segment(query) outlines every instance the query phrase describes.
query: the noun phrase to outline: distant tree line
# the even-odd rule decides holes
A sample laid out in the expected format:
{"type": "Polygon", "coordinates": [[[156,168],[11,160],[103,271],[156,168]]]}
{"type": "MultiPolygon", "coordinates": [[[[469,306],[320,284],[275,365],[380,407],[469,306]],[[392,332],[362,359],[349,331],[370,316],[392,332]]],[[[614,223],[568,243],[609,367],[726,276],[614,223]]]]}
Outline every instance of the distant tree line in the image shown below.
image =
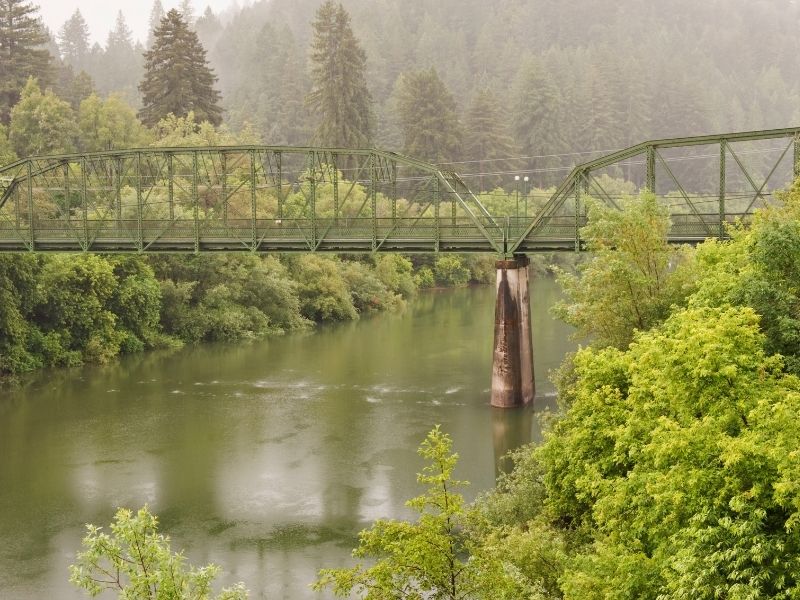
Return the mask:
{"type": "MultiPolygon", "coordinates": [[[[787,126],[800,118],[796,57],[800,43],[789,25],[797,21],[800,9],[794,2],[721,0],[699,3],[680,0],[658,8],[645,3],[580,0],[567,4],[526,0],[518,2],[455,0],[419,4],[390,0],[345,0],[342,4],[312,0],[262,0],[246,7],[194,15],[187,0],[177,9],[185,35],[196,34],[198,43],[185,53],[201,65],[207,56],[210,73],[199,77],[212,87],[194,107],[199,121],[223,122],[236,131],[249,125],[262,142],[272,144],[376,145],[439,162],[465,161],[456,170],[475,173],[475,187],[488,188],[513,181],[513,173],[530,170],[534,183],[545,187],[560,180],[563,169],[589,155],[575,153],[624,147],[647,138],[787,126]],[[726,15],[724,27],[717,26],[720,13],[726,15]]],[[[156,123],[153,93],[163,81],[152,60],[173,54],[155,35],[166,15],[159,0],[152,6],[149,35],[145,46],[134,40],[121,12],[103,44],[90,44],[87,24],[78,10],[55,35],[43,29],[30,1],[6,0],[0,12],[19,14],[11,28],[8,16],[0,26],[0,49],[10,58],[1,63],[0,119],[5,124],[29,75],[76,108],[92,90],[102,97],[114,92],[138,110],[148,126],[156,123]]]]}

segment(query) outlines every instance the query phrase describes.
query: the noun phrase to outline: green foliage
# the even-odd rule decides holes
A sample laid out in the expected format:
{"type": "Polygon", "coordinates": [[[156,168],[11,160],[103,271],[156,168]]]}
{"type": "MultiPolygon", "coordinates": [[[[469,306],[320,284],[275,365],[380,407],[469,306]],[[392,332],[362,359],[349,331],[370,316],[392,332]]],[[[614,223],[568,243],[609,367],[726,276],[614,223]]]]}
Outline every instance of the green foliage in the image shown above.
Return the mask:
{"type": "Polygon", "coordinates": [[[343,278],[337,260],[314,254],[307,254],[296,258],[292,266],[298,286],[298,290],[301,312],[305,318],[318,322],[323,321],[355,320],[358,315],[346,282],[343,278]]]}
{"type": "Polygon", "coordinates": [[[681,261],[684,251],[670,247],[665,240],[670,226],[668,212],[657,204],[655,195],[644,193],[637,198],[623,199],[621,211],[593,202],[589,204],[588,216],[589,224],[581,231],[593,258],[578,267],[580,276],[559,270],[559,280],[568,299],[554,306],[553,312],[560,318],[575,327],[579,336],[590,338],[593,344],[600,346],[610,345],[623,348],[631,341],[635,330],[646,330],[666,317],[672,304],[681,304],[690,290],[688,270],[674,270],[673,264],[681,261]]]}
{"type": "Polygon", "coordinates": [[[123,101],[119,96],[113,95],[105,100],[100,99],[97,95],[93,94],[81,102],[78,114],[78,123],[80,131],[80,144],[82,151],[93,152],[125,148],[133,148],[145,146],[150,142],[150,134],[138,120],[134,110],[123,101]]]}
{"type": "Polygon", "coordinates": [[[415,284],[418,288],[425,289],[434,287],[436,283],[435,277],[432,269],[427,266],[424,266],[415,273],[414,278],[415,284]]]}
{"type": "Polygon", "coordinates": [[[355,592],[368,599],[399,598],[428,598],[446,600],[466,598],[511,598],[533,597],[534,589],[518,571],[502,561],[491,547],[485,549],[475,545],[467,533],[468,515],[462,495],[455,490],[466,483],[452,478],[459,455],[451,453],[452,441],[438,426],[430,432],[418,451],[427,463],[417,481],[427,487],[426,493],[407,501],[406,505],[419,515],[415,522],[380,520],[359,534],[359,545],[352,554],[358,559],[375,559],[374,565],[367,567],[359,564],[349,569],[323,569],[313,587],[318,591],[330,587],[337,596],[346,597],[355,592]]]}
{"type": "Polygon", "coordinates": [[[17,159],[16,153],[14,151],[8,138],[7,129],[4,125],[0,124],[0,166],[9,164],[17,159]]]}
{"type": "MultiPolygon", "coordinates": [[[[93,597],[107,590],[118,591],[119,597],[129,600],[206,600],[211,598],[213,579],[221,572],[218,566],[211,564],[199,568],[188,565],[184,554],[172,552],[169,538],[158,532],[158,520],[145,506],[134,513],[127,509],[118,509],[110,528],[110,534],[103,532],[101,527],[87,524],[87,534],[82,541],[83,551],[78,553],[76,563],[70,566],[70,581],[93,597]]],[[[243,584],[239,583],[231,588],[225,589],[215,596],[216,600],[245,600],[249,595],[243,584]]]]}
{"type": "Polygon", "coordinates": [[[306,98],[306,104],[320,121],[313,139],[322,146],[360,148],[368,145],[372,136],[372,99],[366,83],[366,55],[352,31],[349,15],[342,5],[330,0],[326,0],[317,10],[313,24],[313,39],[311,51],[311,74],[312,88],[306,98]]]}
{"type": "Polygon", "coordinates": [[[800,375],[800,291],[797,286],[800,269],[800,183],[796,181],[782,196],[783,207],[759,211],[750,229],[733,229],[731,243],[705,243],[698,250],[695,267],[696,275],[700,282],[698,291],[692,299],[694,305],[720,305],[725,303],[752,307],[761,317],[761,327],[766,336],[766,347],[769,353],[779,353],[784,356],[787,370],[800,375]]]}
{"type": "Polygon", "coordinates": [[[57,352],[47,357],[49,364],[70,364],[80,361],[81,355],[94,362],[105,362],[118,353],[122,336],[117,327],[117,318],[111,310],[111,303],[118,286],[111,264],[103,258],[93,255],[57,255],[44,264],[38,281],[42,302],[35,309],[36,320],[43,332],[52,334],[53,345],[50,350],[57,352]]]}
{"type": "Polygon", "coordinates": [[[800,417],[800,381],[780,374],[781,360],[767,356],[754,311],[727,307],[687,309],[676,312],[663,325],[641,335],[626,353],[613,349],[580,351],[575,360],[577,373],[576,400],[563,420],[557,423],[539,455],[546,469],[547,508],[558,521],[570,523],[595,539],[594,544],[565,576],[566,598],[601,598],[612,594],[621,598],[715,598],[723,590],[749,597],[789,597],[799,589],[793,574],[800,559],[800,543],[793,528],[797,509],[792,495],[782,493],[800,474],[796,462],[788,460],[781,442],[800,417]]]}
{"type": "Polygon", "coordinates": [[[459,121],[454,98],[439,77],[435,69],[404,73],[398,81],[396,92],[396,109],[404,140],[403,151],[407,155],[434,162],[441,162],[455,159],[460,156],[463,133],[459,121]]]}
{"type": "Polygon", "coordinates": [[[38,330],[31,321],[31,312],[37,303],[39,294],[36,283],[36,278],[39,267],[39,257],[23,255],[3,255],[0,259],[0,373],[22,373],[42,366],[43,362],[31,348],[33,341],[38,336],[38,330]]]}
{"type": "Polygon", "coordinates": [[[67,153],[74,151],[78,132],[76,125],[74,112],[68,103],[60,99],[50,90],[42,93],[35,79],[30,78],[22,91],[20,99],[11,112],[11,120],[9,130],[9,139],[15,152],[20,156],[28,156],[67,153]]]}
{"type": "Polygon", "coordinates": [[[159,121],[155,127],[156,140],[153,145],[159,147],[192,146],[210,146],[246,144],[256,144],[260,142],[253,132],[247,128],[235,135],[225,127],[216,128],[208,121],[197,122],[194,112],[190,111],[186,116],[167,115],[159,121]]]}
{"type": "Polygon", "coordinates": [[[341,263],[340,269],[342,277],[350,291],[353,305],[358,313],[371,312],[395,308],[402,304],[402,298],[391,291],[374,270],[369,265],[356,261],[346,261],[341,263]]]}
{"type": "Polygon", "coordinates": [[[49,82],[51,74],[50,55],[44,44],[49,40],[38,15],[38,8],[34,3],[23,0],[3,0],[0,4],[0,59],[0,123],[9,124],[11,108],[19,101],[21,91],[30,77],[38,78],[42,82],[49,82]]]}
{"type": "Polygon", "coordinates": [[[182,118],[192,111],[200,121],[206,121],[218,126],[222,120],[222,110],[219,105],[220,94],[214,87],[216,78],[206,59],[206,53],[197,36],[178,11],[172,9],[161,21],[154,33],[153,47],[145,53],[145,75],[139,86],[142,96],[143,106],[138,115],[145,125],[153,126],[170,113],[182,118]]]}
{"type": "Polygon", "coordinates": [[[470,272],[468,268],[464,266],[460,257],[453,255],[444,255],[436,259],[434,270],[435,280],[438,285],[459,287],[468,284],[470,277],[470,272]]]}

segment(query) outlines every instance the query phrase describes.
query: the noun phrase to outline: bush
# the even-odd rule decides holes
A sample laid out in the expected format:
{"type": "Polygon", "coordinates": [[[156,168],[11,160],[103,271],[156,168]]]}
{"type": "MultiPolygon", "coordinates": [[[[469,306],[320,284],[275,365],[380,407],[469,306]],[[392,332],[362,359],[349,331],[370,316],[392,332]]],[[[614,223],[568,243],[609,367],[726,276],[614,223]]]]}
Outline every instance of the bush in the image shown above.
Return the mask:
{"type": "Polygon", "coordinates": [[[456,287],[464,286],[469,282],[470,276],[469,269],[463,265],[461,260],[458,256],[450,255],[440,257],[436,261],[434,271],[436,283],[440,285],[456,287]]]}

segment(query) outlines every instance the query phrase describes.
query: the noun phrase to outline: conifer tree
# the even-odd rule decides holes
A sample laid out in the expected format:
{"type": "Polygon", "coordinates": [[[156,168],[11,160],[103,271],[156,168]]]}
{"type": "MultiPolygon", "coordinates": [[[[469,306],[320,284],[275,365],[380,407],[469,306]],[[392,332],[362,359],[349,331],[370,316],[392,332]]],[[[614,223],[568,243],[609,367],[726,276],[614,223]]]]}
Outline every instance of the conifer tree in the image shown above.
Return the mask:
{"type": "Polygon", "coordinates": [[[49,83],[51,76],[50,55],[47,49],[48,37],[38,18],[36,5],[24,0],[0,0],[0,123],[9,123],[11,107],[19,100],[21,90],[30,76],[36,77],[42,83],[49,83]]]}
{"type": "Polygon", "coordinates": [[[315,135],[315,142],[326,146],[363,147],[370,143],[372,135],[372,99],[366,83],[366,55],[350,26],[350,17],[341,4],[328,0],[319,7],[313,24],[312,61],[312,89],[306,99],[307,105],[320,119],[315,135]]]}
{"type": "Polygon", "coordinates": [[[88,65],[90,52],[89,33],[89,28],[79,9],[76,9],[70,18],[63,25],[58,34],[58,43],[61,56],[65,63],[69,64],[77,72],[88,69],[88,65]]]}
{"type": "Polygon", "coordinates": [[[190,0],[181,0],[180,6],[178,10],[181,14],[185,22],[191,27],[194,25],[195,19],[194,11],[190,0]]]}
{"type": "Polygon", "coordinates": [[[154,33],[165,14],[161,0],[154,0],[149,19],[148,34],[146,43],[146,47],[148,50],[152,47],[154,40],[154,33]]]}
{"type": "Polygon", "coordinates": [[[512,88],[512,119],[515,138],[521,149],[526,155],[539,157],[546,155],[529,164],[536,168],[552,168],[561,165],[558,157],[546,156],[560,152],[564,147],[564,134],[562,127],[564,108],[561,95],[549,72],[535,58],[531,58],[522,65],[512,88]]]}
{"type": "Polygon", "coordinates": [[[122,92],[128,100],[139,100],[136,93],[136,85],[141,76],[142,64],[141,53],[137,51],[133,38],[122,11],[119,10],[114,28],[109,33],[105,50],[102,54],[102,68],[98,74],[98,88],[104,92],[122,92]]]}
{"type": "Polygon", "coordinates": [[[403,152],[413,157],[438,162],[453,160],[460,155],[462,136],[462,128],[458,119],[456,103],[452,95],[439,77],[434,68],[427,70],[403,74],[398,83],[396,94],[398,119],[404,138],[403,152]]]}
{"type": "MultiPolygon", "coordinates": [[[[519,166],[508,161],[500,160],[513,156],[516,152],[516,147],[513,139],[508,131],[507,118],[503,111],[499,100],[488,87],[484,87],[475,94],[466,116],[466,131],[464,147],[466,156],[471,159],[478,160],[478,173],[509,170],[513,166],[519,166]]],[[[487,176],[481,175],[479,180],[481,189],[487,189],[487,185],[491,187],[499,185],[501,181],[501,176],[487,176]]]]}
{"type": "Polygon", "coordinates": [[[208,121],[216,126],[222,122],[222,110],[219,105],[220,93],[213,87],[217,79],[208,64],[206,53],[195,32],[191,30],[179,12],[173,9],[169,11],[155,31],[153,47],[145,53],[145,76],[139,87],[143,97],[143,107],[138,114],[144,125],[155,126],[160,119],[171,113],[181,117],[192,111],[198,121],[208,121]]]}

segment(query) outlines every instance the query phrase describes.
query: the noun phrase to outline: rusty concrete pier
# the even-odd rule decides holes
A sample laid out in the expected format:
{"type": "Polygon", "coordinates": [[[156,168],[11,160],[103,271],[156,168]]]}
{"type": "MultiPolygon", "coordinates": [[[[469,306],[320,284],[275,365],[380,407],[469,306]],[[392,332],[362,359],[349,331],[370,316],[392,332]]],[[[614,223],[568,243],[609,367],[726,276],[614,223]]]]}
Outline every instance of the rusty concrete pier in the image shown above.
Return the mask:
{"type": "Polygon", "coordinates": [[[525,405],[533,401],[535,392],[529,294],[529,259],[525,256],[516,256],[512,259],[497,260],[496,264],[497,272],[497,296],[495,310],[495,323],[491,397],[491,405],[496,407],[511,408],[525,405]]]}

